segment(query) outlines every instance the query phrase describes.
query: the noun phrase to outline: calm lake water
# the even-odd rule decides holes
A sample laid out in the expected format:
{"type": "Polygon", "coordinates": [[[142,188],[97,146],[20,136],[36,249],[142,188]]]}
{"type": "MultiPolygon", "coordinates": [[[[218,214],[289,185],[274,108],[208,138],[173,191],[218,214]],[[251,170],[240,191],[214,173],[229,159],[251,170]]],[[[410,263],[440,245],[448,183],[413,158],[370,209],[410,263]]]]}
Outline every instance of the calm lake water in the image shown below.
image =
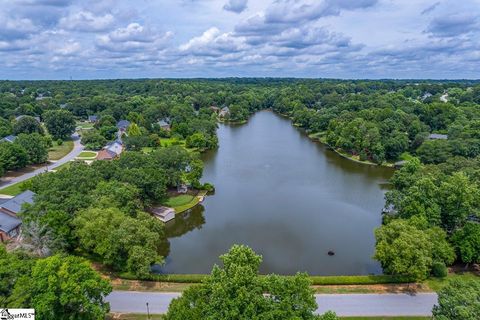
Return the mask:
{"type": "Polygon", "coordinates": [[[203,180],[213,183],[217,191],[191,212],[178,217],[166,226],[170,244],[170,252],[161,271],[168,273],[209,273],[213,264],[219,262],[218,256],[224,253],[234,244],[247,244],[263,257],[261,273],[295,274],[299,270],[314,275],[376,274],[381,273],[381,266],[371,258],[374,251],[374,228],[381,224],[381,212],[384,202],[385,183],[394,171],[388,169],[363,165],[344,159],[320,144],[313,142],[303,133],[291,125],[290,121],[269,111],[263,111],[255,114],[247,124],[239,126],[220,125],[218,132],[220,148],[204,155],[205,165],[203,180]],[[329,250],[335,251],[335,256],[327,256],[329,250]]]}

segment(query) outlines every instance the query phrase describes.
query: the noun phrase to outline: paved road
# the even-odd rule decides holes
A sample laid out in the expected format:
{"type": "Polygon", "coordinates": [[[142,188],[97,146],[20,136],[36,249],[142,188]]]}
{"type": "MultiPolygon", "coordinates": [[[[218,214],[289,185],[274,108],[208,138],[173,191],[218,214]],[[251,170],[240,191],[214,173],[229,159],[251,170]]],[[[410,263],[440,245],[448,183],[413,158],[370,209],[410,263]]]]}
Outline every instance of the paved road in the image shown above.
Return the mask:
{"type": "Polygon", "coordinates": [[[54,169],[69,161],[73,160],[76,157],[83,151],[84,147],[80,142],[80,138],[76,132],[72,137],[74,142],[74,146],[71,152],[64,157],[57,161],[48,165],[49,166],[43,166],[33,171],[17,177],[13,178],[7,182],[0,182],[0,188],[7,187],[16,183],[21,182],[37,175],[45,172],[47,168],[50,170],[54,169]]]}
{"type": "MultiPolygon", "coordinates": [[[[400,294],[323,294],[315,295],[319,307],[318,312],[323,313],[328,310],[333,310],[340,316],[430,316],[433,305],[437,302],[437,295],[434,293],[421,293],[416,295],[400,294]]],[[[137,292],[130,291],[113,291],[106,299],[110,302],[111,312],[130,313],[146,313],[146,304],[148,301],[151,314],[157,314],[166,313],[169,304],[172,299],[178,297],[180,293],[137,292]]]]}

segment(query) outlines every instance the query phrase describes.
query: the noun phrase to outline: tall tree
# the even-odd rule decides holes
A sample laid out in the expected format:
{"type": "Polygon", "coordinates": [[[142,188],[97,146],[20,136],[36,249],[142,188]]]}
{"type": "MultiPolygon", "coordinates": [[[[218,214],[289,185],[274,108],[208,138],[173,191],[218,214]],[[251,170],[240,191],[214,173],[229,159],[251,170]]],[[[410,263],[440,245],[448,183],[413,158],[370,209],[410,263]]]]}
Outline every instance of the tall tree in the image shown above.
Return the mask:
{"type": "Polygon", "coordinates": [[[30,116],[24,116],[19,119],[19,120],[15,121],[13,128],[13,131],[15,135],[22,134],[20,133],[29,134],[36,133],[44,135],[44,131],[39,122],[34,117],[30,116]]]}
{"type": "Polygon", "coordinates": [[[22,147],[26,150],[28,157],[28,162],[31,164],[36,164],[45,163],[48,158],[48,152],[47,143],[44,137],[37,133],[30,134],[19,134],[14,143],[22,147]]]}
{"type": "Polygon", "coordinates": [[[49,133],[56,139],[65,139],[75,132],[75,121],[72,113],[66,110],[50,110],[44,113],[44,117],[45,125],[49,133]]]}
{"type": "Polygon", "coordinates": [[[289,278],[273,275],[263,278],[259,277],[258,270],[262,258],[246,246],[234,245],[227,254],[221,256],[223,267],[214,266],[210,277],[205,280],[201,285],[190,287],[178,298],[172,301],[166,316],[166,320],[201,319],[221,320],[226,319],[321,319],[314,314],[317,307],[308,278],[304,273],[289,278]]]}
{"type": "Polygon", "coordinates": [[[56,255],[43,259],[37,260],[30,274],[26,274],[16,282],[12,295],[10,303],[13,307],[26,307],[30,306],[35,308],[36,316],[40,319],[96,320],[104,319],[109,310],[109,305],[103,298],[111,292],[111,285],[92,269],[86,260],[71,256],[64,257],[56,255]]]}

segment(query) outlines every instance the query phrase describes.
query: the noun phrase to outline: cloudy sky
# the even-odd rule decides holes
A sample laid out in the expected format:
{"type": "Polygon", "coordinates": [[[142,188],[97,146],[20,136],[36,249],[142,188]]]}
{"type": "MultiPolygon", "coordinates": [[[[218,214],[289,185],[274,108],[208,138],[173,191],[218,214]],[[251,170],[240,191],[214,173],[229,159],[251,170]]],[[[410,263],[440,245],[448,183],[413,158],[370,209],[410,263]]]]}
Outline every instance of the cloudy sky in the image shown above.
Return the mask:
{"type": "Polygon", "coordinates": [[[361,78],[480,78],[480,0],[196,0],[0,0],[0,79],[67,79],[169,77],[208,77],[255,76],[361,78]]]}

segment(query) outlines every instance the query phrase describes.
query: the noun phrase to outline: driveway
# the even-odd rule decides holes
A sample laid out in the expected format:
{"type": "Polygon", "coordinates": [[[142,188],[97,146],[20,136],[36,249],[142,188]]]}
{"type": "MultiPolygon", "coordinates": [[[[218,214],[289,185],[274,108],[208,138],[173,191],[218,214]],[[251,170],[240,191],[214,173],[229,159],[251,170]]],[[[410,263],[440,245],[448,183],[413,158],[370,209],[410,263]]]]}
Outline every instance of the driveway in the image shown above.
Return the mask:
{"type": "MultiPolygon", "coordinates": [[[[403,294],[319,294],[315,295],[316,300],[319,307],[316,312],[323,313],[329,310],[335,311],[340,316],[430,316],[433,306],[437,301],[437,295],[434,293],[420,293],[415,295],[403,294]]],[[[106,299],[110,304],[112,312],[129,313],[147,313],[146,303],[149,302],[149,310],[151,314],[159,314],[166,313],[171,300],[179,296],[181,293],[140,292],[127,291],[113,291],[106,299]]]]}
{"type": "Polygon", "coordinates": [[[19,182],[21,182],[37,175],[56,168],[74,159],[83,151],[84,147],[80,142],[80,137],[76,132],[72,137],[74,142],[74,146],[71,152],[64,157],[56,161],[45,166],[43,166],[33,171],[17,177],[15,177],[8,181],[9,182],[0,183],[0,188],[4,188],[19,182]]]}

